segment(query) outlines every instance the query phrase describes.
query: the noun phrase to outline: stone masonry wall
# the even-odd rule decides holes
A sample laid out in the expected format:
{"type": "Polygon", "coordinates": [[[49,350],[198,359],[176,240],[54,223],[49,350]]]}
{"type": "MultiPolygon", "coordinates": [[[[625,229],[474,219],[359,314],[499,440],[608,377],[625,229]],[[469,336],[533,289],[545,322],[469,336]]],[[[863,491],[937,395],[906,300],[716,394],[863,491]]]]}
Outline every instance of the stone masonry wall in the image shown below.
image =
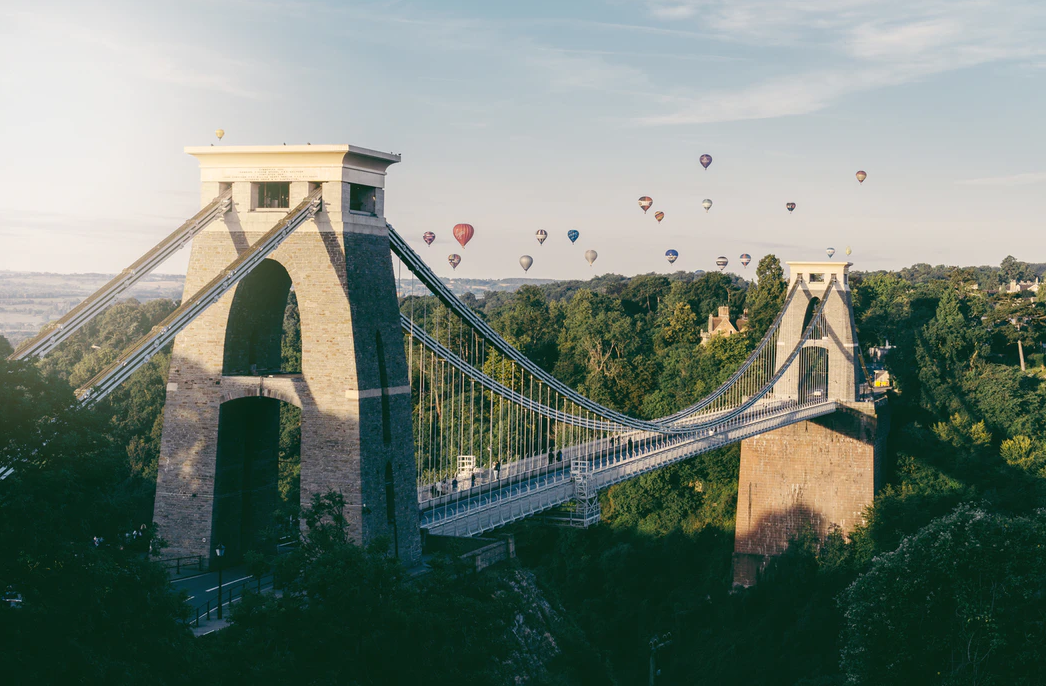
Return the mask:
{"type": "MultiPolygon", "coordinates": [[[[348,211],[348,183],[324,183],[324,211],[293,233],[270,257],[286,268],[294,286],[301,318],[303,391],[292,398],[301,403],[301,477],[303,506],[313,495],[333,488],[346,496],[346,519],[356,539],[365,544],[382,535],[398,542],[397,555],[409,564],[420,558],[409,388],[387,235],[383,217],[383,192],[378,189],[377,217],[348,211]],[[387,462],[392,464],[395,480],[395,527],[388,522],[384,477],[387,462]],[[379,383],[376,332],[381,331],[387,372],[386,388],[379,383]]],[[[215,469],[221,404],[231,397],[222,391],[224,348],[234,288],[208,309],[176,337],[168,382],[154,518],[172,556],[211,554],[215,469]]],[[[250,183],[233,183],[234,210],[194,238],[185,288],[187,298],[243,252],[284,215],[284,211],[250,211],[250,183]]],[[[291,207],[308,194],[308,183],[291,183],[291,207]]],[[[219,192],[218,184],[203,183],[204,203],[219,192]]]]}
{"type": "Polygon", "coordinates": [[[770,557],[784,552],[789,542],[805,526],[811,526],[822,538],[835,526],[847,534],[864,521],[864,511],[871,504],[882,477],[881,468],[889,426],[886,402],[846,403],[839,411],[817,419],[796,424],[742,441],[735,537],[734,584],[744,586],[752,585],[770,557]]]}

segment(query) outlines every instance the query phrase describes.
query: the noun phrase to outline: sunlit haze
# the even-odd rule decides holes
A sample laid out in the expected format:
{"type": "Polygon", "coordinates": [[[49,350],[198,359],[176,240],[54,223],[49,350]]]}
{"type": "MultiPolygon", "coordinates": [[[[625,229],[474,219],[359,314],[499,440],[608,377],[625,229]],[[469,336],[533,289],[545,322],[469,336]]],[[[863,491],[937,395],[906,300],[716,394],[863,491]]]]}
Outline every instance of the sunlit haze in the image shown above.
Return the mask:
{"type": "MultiPolygon", "coordinates": [[[[1046,158],[1046,4],[1029,0],[1004,3],[866,0],[618,2],[351,2],[6,3],[0,14],[0,126],[6,137],[0,165],[0,270],[116,273],[199,209],[198,166],[183,146],[345,143],[403,154],[387,178],[386,217],[442,275],[451,275],[446,253],[463,255],[456,277],[520,277],[519,255],[533,255],[529,278],[578,278],[600,273],[712,269],[718,254],[732,259],[728,270],[745,275],[736,255],[774,253],[784,260],[821,258],[826,246],[852,247],[856,269],[896,268],[914,263],[998,264],[1006,254],[1042,262],[1046,158]],[[475,239],[461,251],[450,234],[457,221],[475,225],[475,239]],[[636,204],[642,194],[655,200],[646,216],[636,204]],[[663,257],[669,247],[681,255],[671,269],[663,257]],[[582,257],[588,248],[600,252],[592,269],[582,257]],[[715,158],[707,172],[697,162],[703,152],[715,158]],[[539,227],[550,233],[542,247],[533,237],[539,227]],[[420,238],[427,229],[438,235],[430,248],[420,238]],[[565,237],[569,228],[582,234],[574,246],[565,237]],[[860,168],[869,173],[862,186],[853,175],[860,168]]],[[[159,270],[184,272],[188,250],[159,270]]]]}

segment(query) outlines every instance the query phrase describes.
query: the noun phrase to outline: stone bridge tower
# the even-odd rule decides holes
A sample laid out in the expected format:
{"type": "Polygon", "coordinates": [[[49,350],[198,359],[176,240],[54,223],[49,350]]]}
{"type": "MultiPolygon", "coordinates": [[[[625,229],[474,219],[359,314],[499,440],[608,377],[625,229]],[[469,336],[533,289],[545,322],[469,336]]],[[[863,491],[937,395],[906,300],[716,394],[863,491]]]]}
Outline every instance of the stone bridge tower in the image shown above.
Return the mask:
{"type": "Polygon", "coordinates": [[[789,542],[808,527],[822,538],[834,527],[847,534],[864,521],[864,510],[871,505],[880,482],[889,424],[885,399],[873,400],[861,369],[849,281],[850,262],[789,262],[790,277],[789,288],[798,287],[782,317],[777,354],[779,368],[800,339],[822,296],[826,298],[822,327],[805,343],[803,352],[774,388],[774,399],[811,399],[803,396],[813,392],[838,403],[838,411],[819,418],[795,424],[742,441],[733,567],[734,585],[751,586],[771,558],[785,551],[789,542]],[[827,365],[827,385],[812,389],[801,383],[806,364],[827,365]]]}
{"type": "Polygon", "coordinates": [[[364,545],[386,536],[392,551],[409,566],[420,558],[410,391],[384,209],[385,170],[400,156],[347,145],[308,145],[304,146],[200,147],[185,149],[200,161],[204,205],[231,187],[233,209],[194,238],[184,292],[187,299],[234,260],[318,186],[322,186],[322,209],[285,240],[273,254],[176,337],[169,373],[154,517],[172,555],[213,555],[216,544],[224,545],[231,560],[262,544],[264,530],[274,524],[281,414],[290,404],[300,409],[300,503],[333,489],[345,495],[345,517],[356,540],[364,545]],[[300,369],[284,370],[281,343],[289,294],[293,292],[300,315],[300,369]]]}

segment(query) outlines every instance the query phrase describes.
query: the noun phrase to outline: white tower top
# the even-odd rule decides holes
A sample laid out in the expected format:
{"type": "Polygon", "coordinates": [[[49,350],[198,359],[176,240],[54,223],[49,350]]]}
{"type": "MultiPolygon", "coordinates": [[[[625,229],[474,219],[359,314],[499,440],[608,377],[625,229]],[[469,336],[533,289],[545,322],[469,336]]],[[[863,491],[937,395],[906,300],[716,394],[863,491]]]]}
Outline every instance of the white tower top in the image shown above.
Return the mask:
{"type": "Polygon", "coordinates": [[[201,182],[291,182],[295,181],[324,182],[338,181],[382,188],[387,167],[402,160],[400,155],[349,145],[281,145],[277,146],[209,146],[186,147],[185,152],[197,158],[201,165],[201,182]]]}
{"type": "Polygon", "coordinates": [[[791,288],[800,277],[806,284],[830,282],[831,276],[836,276],[838,282],[845,290],[849,290],[848,277],[849,268],[854,264],[851,262],[841,261],[791,262],[785,262],[790,269],[789,284],[791,288]]]}

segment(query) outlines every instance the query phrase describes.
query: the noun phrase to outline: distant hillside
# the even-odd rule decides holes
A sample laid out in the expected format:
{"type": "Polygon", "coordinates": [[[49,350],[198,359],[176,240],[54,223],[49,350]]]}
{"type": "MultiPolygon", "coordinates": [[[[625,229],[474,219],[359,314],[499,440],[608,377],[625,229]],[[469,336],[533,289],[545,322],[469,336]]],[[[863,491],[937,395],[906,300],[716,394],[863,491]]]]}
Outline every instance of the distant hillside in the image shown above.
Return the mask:
{"type": "MultiPolygon", "coordinates": [[[[461,296],[469,292],[476,294],[493,291],[514,291],[524,285],[544,285],[558,282],[553,279],[537,279],[517,278],[495,279],[444,278],[442,279],[456,295],[461,296]]],[[[408,274],[398,286],[398,293],[400,297],[411,295],[428,295],[428,289],[416,279],[413,280],[413,294],[411,290],[412,284],[408,274]]]]}
{"type": "MultiPolygon", "coordinates": [[[[0,271],[0,333],[15,345],[37,333],[45,324],[63,315],[112,278],[112,274],[64,274],[0,271]]],[[[181,299],[185,279],[183,275],[153,274],[145,277],[128,292],[127,297],[142,301],[160,298],[181,299]]]]}
{"type": "MultiPolygon", "coordinates": [[[[62,316],[89,295],[113,278],[113,274],[65,274],[0,271],[0,333],[14,345],[36,334],[45,324],[62,316]]],[[[184,275],[153,274],[145,277],[128,292],[127,297],[143,301],[161,298],[177,300],[183,296],[184,275]]],[[[555,281],[547,279],[444,279],[457,296],[470,292],[480,294],[493,291],[514,291],[524,284],[545,285],[555,281]]],[[[410,281],[403,279],[400,297],[410,294],[410,281]]],[[[427,294],[427,290],[415,279],[415,295],[427,294]]]]}

